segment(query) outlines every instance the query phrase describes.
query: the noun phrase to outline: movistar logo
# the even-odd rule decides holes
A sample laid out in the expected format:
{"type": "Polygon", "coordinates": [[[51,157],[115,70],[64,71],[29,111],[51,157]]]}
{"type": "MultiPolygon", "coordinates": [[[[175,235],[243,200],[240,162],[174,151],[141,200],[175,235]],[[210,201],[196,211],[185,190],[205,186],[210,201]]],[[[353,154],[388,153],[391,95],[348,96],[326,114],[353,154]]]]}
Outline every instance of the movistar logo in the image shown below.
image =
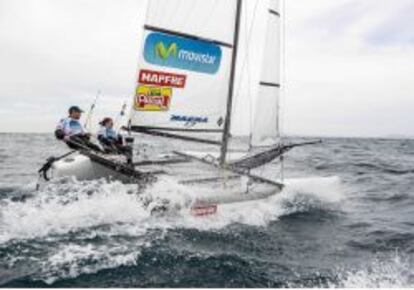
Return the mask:
{"type": "Polygon", "coordinates": [[[173,56],[175,59],[178,55],[178,45],[175,43],[170,44],[167,49],[166,45],[162,42],[158,42],[155,46],[155,52],[156,56],[164,60],[166,60],[171,56],[173,56]]]}
{"type": "Polygon", "coordinates": [[[144,55],[145,61],[148,63],[172,68],[198,72],[202,73],[215,74],[219,71],[222,57],[222,51],[220,46],[206,41],[202,41],[183,37],[179,37],[167,34],[154,32],[148,35],[145,42],[144,55]]]}

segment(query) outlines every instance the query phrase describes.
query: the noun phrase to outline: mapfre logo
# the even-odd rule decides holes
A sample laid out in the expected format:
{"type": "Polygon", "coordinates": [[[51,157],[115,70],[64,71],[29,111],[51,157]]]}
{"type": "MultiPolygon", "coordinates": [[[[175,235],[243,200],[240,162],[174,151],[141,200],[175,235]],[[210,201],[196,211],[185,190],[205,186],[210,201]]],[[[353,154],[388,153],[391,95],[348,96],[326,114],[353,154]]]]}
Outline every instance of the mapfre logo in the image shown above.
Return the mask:
{"type": "Polygon", "coordinates": [[[145,61],[151,64],[178,69],[210,74],[216,74],[220,68],[222,56],[222,51],[220,46],[209,42],[181,37],[160,33],[150,33],[146,39],[144,49],[144,57],[145,61]]]}
{"type": "Polygon", "coordinates": [[[187,75],[176,74],[164,72],[148,70],[143,69],[139,73],[139,77],[138,82],[141,84],[153,85],[158,86],[165,87],[184,88],[186,84],[187,75]]]}

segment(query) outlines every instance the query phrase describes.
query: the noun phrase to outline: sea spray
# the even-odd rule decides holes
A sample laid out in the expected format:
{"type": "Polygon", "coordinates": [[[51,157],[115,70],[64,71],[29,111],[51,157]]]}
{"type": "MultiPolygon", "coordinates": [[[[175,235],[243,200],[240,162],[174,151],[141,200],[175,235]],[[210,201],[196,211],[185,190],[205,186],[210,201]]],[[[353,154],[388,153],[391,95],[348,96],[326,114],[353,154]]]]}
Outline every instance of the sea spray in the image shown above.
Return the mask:
{"type": "Polygon", "coordinates": [[[182,212],[175,219],[169,226],[161,217],[162,224],[158,222],[155,217],[151,217],[151,207],[146,209],[142,203],[143,197],[133,193],[135,188],[116,182],[108,183],[104,181],[82,182],[77,182],[62,184],[52,184],[34,198],[21,202],[15,202],[9,201],[1,206],[2,219],[0,226],[4,229],[0,235],[0,243],[12,239],[27,239],[55,234],[64,234],[68,232],[105,224],[112,224],[133,223],[140,225],[145,220],[145,224],[150,227],[168,227],[172,225],[184,227],[194,227],[200,229],[221,228],[232,223],[238,223],[264,226],[270,221],[276,220],[281,216],[297,211],[305,210],[314,203],[323,204],[337,204],[344,198],[339,178],[313,178],[307,179],[288,180],[285,190],[279,195],[264,200],[225,205],[220,206],[216,216],[204,218],[193,217],[187,210],[194,198],[194,192],[170,179],[161,179],[159,183],[148,189],[147,195],[151,196],[154,203],[158,200],[167,200],[182,212]]]}
{"type": "MultiPolygon", "coordinates": [[[[197,193],[169,178],[161,178],[159,182],[147,188],[147,192],[137,195],[136,187],[114,182],[108,182],[101,180],[89,182],[78,182],[74,180],[68,180],[52,184],[45,188],[34,197],[22,202],[7,201],[1,205],[2,217],[0,239],[0,247],[12,243],[19,243],[23,249],[30,247],[30,240],[35,239],[37,245],[44,248],[42,261],[37,261],[36,254],[26,255],[24,259],[33,259],[36,270],[32,277],[50,284],[62,279],[75,278],[82,274],[96,273],[101,270],[137,264],[142,249],[163,238],[169,230],[180,229],[194,229],[200,231],[219,231],[232,224],[266,227],[269,223],[293,212],[307,211],[316,203],[329,208],[343,199],[339,178],[320,178],[289,180],[285,189],[281,194],[264,200],[219,206],[218,214],[207,217],[193,217],[185,207],[189,205],[197,193]],[[164,216],[152,216],[150,206],[142,204],[143,195],[148,195],[155,200],[167,200],[172,204],[177,205],[178,211],[164,216]],[[307,205],[285,206],[297,203],[299,195],[309,197],[307,205]]],[[[7,263],[12,266],[12,256],[7,263]]]]}
{"type": "Polygon", "coordinates": [[[366,264],[354,269],[339,270],[338,279],[332,286],[337,286],[345,288],[410,288],[414,287],[414,262],[411,256],[404,256],[400,253],[396,252],[395,254],[392,254],[387,257],[378,257],[366,264]]]}
{"type": "Polygon", "coordinates": [[[37,193],[35,197],[29,198],[23,202],[8,201],[1,205],[2,219],[0,223],[3,230],[0,234],[0,243],[15,239],[29,239],[48,236],[49,235],[64,234],[69,232],[104,224],[135,221],[146,216],[146,212],[141,210],[136,196],[128,193],[128,189],[122,184],[116,182],[112,183],[107,183],[103,181],[95,181],[93,182],[75,182],[68,184],[51,184],[43,191],[37,193]]]}

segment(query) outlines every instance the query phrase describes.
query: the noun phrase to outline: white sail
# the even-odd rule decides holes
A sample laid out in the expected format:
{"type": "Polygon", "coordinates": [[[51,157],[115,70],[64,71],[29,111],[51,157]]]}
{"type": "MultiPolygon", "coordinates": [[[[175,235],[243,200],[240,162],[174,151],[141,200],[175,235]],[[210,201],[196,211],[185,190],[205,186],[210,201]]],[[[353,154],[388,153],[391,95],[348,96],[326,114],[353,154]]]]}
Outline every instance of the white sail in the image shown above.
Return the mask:
{"type": "Polygon", "coordinates": [[[280,31],[281,24],[278,0],[270,0],[270,5],[268,11],[268,22],[262,71],[259,90],[256,102],[254,118],[254,124],[252,130],[252,146],[267,146],[277,144],[280,135],[279,124],[280,79],[280,75],[281,35],[280,31]]]}
{"type": "Polygon", "coordinates": [[[223,130],[227,104],[235,28],[235,20],[237,9],[237,0],[150,0],[147,14],[142,51],[140,55],[136,95],[134,101],[134,107],[131,118],[131,127],[151,130],[190,132],[214,132],[221,133],[223,130]]]}

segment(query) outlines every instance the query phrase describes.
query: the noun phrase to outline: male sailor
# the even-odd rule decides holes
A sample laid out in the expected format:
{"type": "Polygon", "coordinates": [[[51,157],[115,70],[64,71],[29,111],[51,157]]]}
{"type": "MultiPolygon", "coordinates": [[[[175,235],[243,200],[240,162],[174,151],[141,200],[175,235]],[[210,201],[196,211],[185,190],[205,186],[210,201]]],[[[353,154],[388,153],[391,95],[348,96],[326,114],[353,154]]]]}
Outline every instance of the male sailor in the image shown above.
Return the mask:
{"type": "Polygon", "coordinates": [[[101,126],[99,131],[97,135],[98,135],[98,139],[104,148],[107,153],[114,153],[125,154],[130,153],[130,147],[124,145],[123,139],[121,135],[114,129],[114,122],[112,118],[107,117],[102,120],[99,124],[101,126]]]}
{"type": "Polygon", "coordinates": [[[95,144],[90,141],[91,134],[87,133],[80,122],[81,117],[83,112],[78,106],[72,106],[69,110],[69,116],[61,120],[57,126],[55,131],[55,135],[57,139],[65,142],[70,148],[75,150],[84,149],[90,149],[101,153],[101,149],[95,144]]]}

